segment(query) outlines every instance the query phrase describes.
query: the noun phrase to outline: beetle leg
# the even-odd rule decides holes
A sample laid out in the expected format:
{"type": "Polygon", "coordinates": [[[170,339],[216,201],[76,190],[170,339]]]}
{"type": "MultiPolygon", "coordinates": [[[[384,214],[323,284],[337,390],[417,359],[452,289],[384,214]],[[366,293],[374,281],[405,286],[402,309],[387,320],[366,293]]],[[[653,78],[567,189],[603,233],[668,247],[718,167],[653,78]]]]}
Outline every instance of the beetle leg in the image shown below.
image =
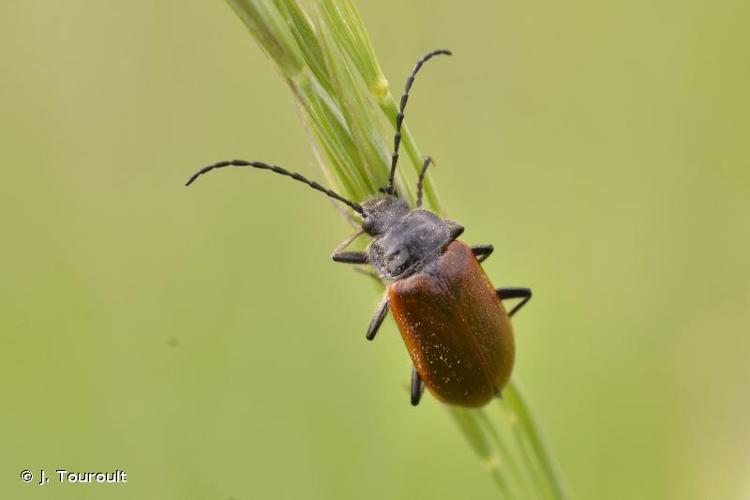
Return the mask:
{"type": "Polygon", "coordinates": [[[383,283],[379,275],[373,270],[369,268],[357,267],[351,268],[356,272],[369,277],[376,281],[378,284],[382,285],[383,283]]]}
{"type": "Polygon", "coordinates": [[[411,389],[411,399],[410,399],[412,406],[417,406],[421,399],[422,394],[424,390],[424,384],[420,376],[415,367],[412,368],[411,389]]]}
{"type": "Polygon", "coordinates": [[[364,264],[368,263],[368,257],[365,252],[351,251],[346,252],[342,250],[349,245],[359,236],[363,233],[361,230],[353,234],[353,235],[342,242],[335,248],[331,257],[333,261],[342,263],[353,264],[364,264]]]}
{"type": "Polygon", "coordinates": [[[379,329],[389,309],[389,305],[388,296],[386,292],[381,300],[372,318],[368,328],[366,336],[367,340],[373,340],[379,329]]]}
{"type": "Polygon", "coordinates": [[[337,252],[332,255],[332,260],[336,262],[351,264],[364,264],[368,263],[368,258],[366,252],[337,252]]]}
{"type": "Polygon", "coordinates": [[[508,299],[519,298],[523,299],[508,312],[508,316],[511,317],[523,306],[531,299],[532,295],[531,289],[523,287],[511,287],[507,288],[499,288],[496,290],[498,298],[502,300],[508,299]]]}
{"type": "Polygon", "coordinates": [[[493,253],[494,249],[493,245],[489,244],[484,244],[482,245],[475,245],[471,247],[471,249],[474,255],[480,263],[485,260],[493,253]]]}
{"type": "Polygon", "coordinates": [[[460,236],[464,231],[464,227],[456,221],[445,219],[445,221],[449,227],[450,235],[451,240],[454,240],[460,236]]]}

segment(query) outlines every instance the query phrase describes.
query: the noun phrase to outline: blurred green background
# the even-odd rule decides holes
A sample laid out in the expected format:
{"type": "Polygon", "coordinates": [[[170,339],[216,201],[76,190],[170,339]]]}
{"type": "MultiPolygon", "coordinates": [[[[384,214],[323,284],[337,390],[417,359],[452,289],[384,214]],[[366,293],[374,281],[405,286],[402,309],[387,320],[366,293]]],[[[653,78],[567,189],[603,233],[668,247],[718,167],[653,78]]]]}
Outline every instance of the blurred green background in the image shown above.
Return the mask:
{"type": "MultiPolygon", "coordinates": [[[[364,341],[364,331],[377,297],[368,280],[329,260],[329,253],[350,230],[322,196],[264,172],[223,171],[186,190],[181,184],[198,166],[232,157],[271,161],[322,179],[289,92],[236,16],[223,2],[117,2],[4,0],[0,5],[0,156],[2,160],[0,274],[0,498],[321,499],[495,498],[498,493],[443,407],[428,396],[417,410],[407,404],[408,357],[391,319],[375,343],[364,341]],[[128,485],[26,485],[17,477],[22,469],[127,470],[128,485]]],[[[423,150],[439,162],[434,177],[450,215],[467,226],[466,241],[496,244],[486,268],[497,285],[530,285],[536,297],[517,318],[518,376],[577,499],[750,499],[750,206],[750,5],[746,2],[474,2],[384,0],[359,4],[390,84],[398,90],[417,56],[434,47],[453,48],[456,57],[431,65],[416,83],[407,118],[423,150]]]]}

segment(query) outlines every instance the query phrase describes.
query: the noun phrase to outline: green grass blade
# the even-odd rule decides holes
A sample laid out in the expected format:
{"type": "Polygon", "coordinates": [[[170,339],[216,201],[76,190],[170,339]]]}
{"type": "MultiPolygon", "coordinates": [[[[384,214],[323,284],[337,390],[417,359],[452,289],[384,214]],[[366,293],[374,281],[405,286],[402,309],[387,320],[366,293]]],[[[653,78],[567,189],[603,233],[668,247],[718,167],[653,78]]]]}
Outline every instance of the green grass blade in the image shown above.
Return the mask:
{"type": "Polygon", "coordinates": [[[523,439],[528,440],[531,449],[543,472],[542,475],[546,482],[550,491],[550,498],[557,499],[569,499],[568,492],[558,466],[547,447],[537,424],[517,384],[511,383],[505,388],[504,393],[509,411],[517,418],[519,432],[523,439]]]}
{"type": "Polygon", "coordinates": [[[276,63],[287,78],[292,78],[303,70],[304,64],[296,42],[279,11],[269,2],[253,0],[226,0],[248,28],[263,49],[276,63]]]}
{"type": "Polygon", "coordinates": [[[318,36],[311,20],[294,0],[274,0],[274,4],[286,22],[291,34],[297,43],[303,59],[321,85],[329,95],[333,93],[331,87],[328,69],[325,63],[324,53],[318,36]]]}

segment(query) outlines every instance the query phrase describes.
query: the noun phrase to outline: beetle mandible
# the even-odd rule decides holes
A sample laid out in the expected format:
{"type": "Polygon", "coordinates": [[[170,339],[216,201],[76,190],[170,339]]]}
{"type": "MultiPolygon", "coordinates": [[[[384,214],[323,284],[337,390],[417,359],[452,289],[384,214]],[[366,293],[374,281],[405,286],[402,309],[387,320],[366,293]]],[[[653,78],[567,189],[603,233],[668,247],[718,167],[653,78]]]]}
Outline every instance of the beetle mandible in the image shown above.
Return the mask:
{"type": "Polygon", "coordinates": [[[421,207],[425,173],[433,160],[426,156],[417,181],[416,207],[412,208],[395,191],[394,180],[398,158],[404,112],[415,77],[425,62],[438,55],[451,55],[450,51],[441,49],[429,52],[417,61],[406,81],[398,112],[389,177],[381,195],[358,203],[348,199],[301,175],[278,166],[256,161],[234,160],[218,162],[203,168],[191,176],[185,185],[190,185],[200,176],[214,169],[232,166],[269,170],[303,183],[348,206],[362,218],[361,229],[335,249],[331,259],[337,262],[359,265],[370,264],[389,285],[368,327],[366,339],[373,340],[390,308],[412,360],[411,404],[418,405],[425,385],[436,398],[446,403],[469,407],[482,406],[501,391],[508,381],[512,370],[515,353],[513,331],[509,318],[531,299],[531,289],[519,287],[495,289],[480,264],[493,252],[493,245],[469,246],[457,239],[465,229],[458,223],[441,217],[421,207]],[[343,251],[351,242],[363,233],[373,238],[366,251],[343,251]],[[501,300],[522,299],[507,312],[501,300]]]}

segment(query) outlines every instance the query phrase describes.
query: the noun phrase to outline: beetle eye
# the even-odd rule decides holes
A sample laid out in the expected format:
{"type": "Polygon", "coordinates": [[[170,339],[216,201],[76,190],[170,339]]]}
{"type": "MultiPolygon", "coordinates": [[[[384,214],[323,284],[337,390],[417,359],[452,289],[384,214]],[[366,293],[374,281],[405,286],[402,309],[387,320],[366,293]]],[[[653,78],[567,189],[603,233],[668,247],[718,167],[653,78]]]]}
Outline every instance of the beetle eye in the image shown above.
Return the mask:
{"type": "Polygon", "coordinates": [[[371,217],[367,217],[363,220],[362,225],[362,229],[369,234],[372,230],[374,225],[374,221],[371,217]]]}

